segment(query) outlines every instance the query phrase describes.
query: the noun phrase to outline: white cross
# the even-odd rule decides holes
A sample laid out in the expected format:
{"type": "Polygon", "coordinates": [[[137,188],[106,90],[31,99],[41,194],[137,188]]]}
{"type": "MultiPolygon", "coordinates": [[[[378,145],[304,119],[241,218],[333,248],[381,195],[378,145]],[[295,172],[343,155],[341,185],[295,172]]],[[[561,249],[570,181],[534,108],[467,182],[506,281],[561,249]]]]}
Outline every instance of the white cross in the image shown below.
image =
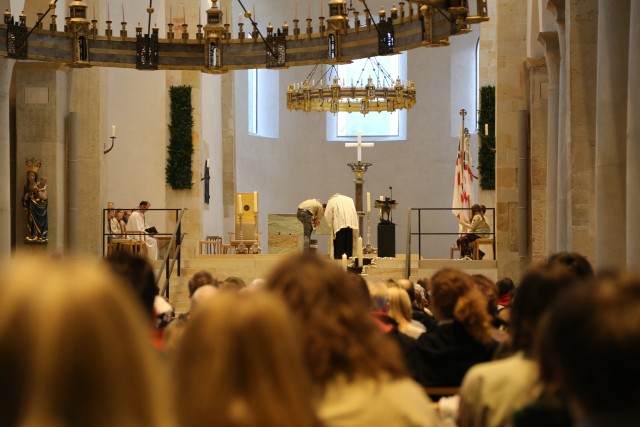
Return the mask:
{"type": "Polygon", "coordinates": [[[357,161],[361,163],[362,153],[362,148],[374,147],[374,143],[363,143],[362,140],[362,134],[361,130],[359,130],[357,136],[357,143],[345,143],[345,147],[347,148],[351,148],[356,147],[357,149],[357,161]]]}

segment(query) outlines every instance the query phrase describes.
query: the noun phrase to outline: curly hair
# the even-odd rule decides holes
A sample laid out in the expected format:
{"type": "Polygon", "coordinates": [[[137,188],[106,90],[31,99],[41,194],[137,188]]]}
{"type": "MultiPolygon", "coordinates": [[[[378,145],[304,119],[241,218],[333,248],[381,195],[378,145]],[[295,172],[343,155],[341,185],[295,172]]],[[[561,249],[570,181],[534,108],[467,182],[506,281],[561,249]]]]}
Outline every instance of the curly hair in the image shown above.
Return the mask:
{"type": "Polygon", "coordinates": [[[378,378],[385,374],[398,378],[406,376],[407,372],[398,346],[388,337],[383,334],[365,303],[362,292],[341,268],[313,254],[297,254],[285,260],[277,266],[268,278],[265,288],[278,294],[282,297],[302,326],[302,340],[307,367],[316,384],[323,386],[339,375],[344,375],[350,382],[357,377],[378,378]]]}
{"type": "Polygon", "coordinates": [[[474,283],[469,275],[461,271],[453,269],[442,269],[433,276],[430,283],[430,289],[435,309],[445,318],[453,319],[461,323],[469,334],[477,341],[485,345],[490,344],[493,339],[490,326],[491,318],[487,311],[487,300],[474,283]]]}

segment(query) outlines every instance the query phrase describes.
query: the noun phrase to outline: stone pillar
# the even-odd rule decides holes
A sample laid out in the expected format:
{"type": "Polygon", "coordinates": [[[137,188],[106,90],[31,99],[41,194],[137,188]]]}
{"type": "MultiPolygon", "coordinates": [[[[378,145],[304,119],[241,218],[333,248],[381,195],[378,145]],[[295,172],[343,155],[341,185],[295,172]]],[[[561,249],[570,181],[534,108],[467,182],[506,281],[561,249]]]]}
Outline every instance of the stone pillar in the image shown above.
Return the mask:
{"type": "Polygon", "coordinates": [[[11,250],[12,223],[11,218],[11,207],[14,203],[11,199],[11,163],[10,148],[11,144],[10,125],[10,94],[11,78],[15,61],[16,60],[0,57],[0,172],[2,175],[0,177],[0,259],[4,259],[9,257],[11,250]]]}
{"type": "Polygon", "coordinates": [[[24,244],[26,220],[19,196],[14,202],[16,207],[16,245],[18,249],[45,249],[49,252],[61,253],[64,249],[65,239],[66,187],[65,152],[65,118],[67,110],[67,73],[62,65],[54,64],[29,63],[17,63],[14,68],[16,75],[16,135],[17,139],[16,158],[16,194],[22,196],[26,178],[25,158],[32,157],[44,161],[37,178],[47,178],[49,241],[47,245],[24,244]]]}
{"type": "MultiPolygon", "coordinates": [[[[624,267],[626,259],[626,162],[627,146],[626,142],[628,81],[629,27],[630,0],[618,0],[614,8],[607,0],[600,0],[598,16],[598,40],[597,91],[595,180],[596,184],[595,206],[596,234],[596,268],[624,267]]],[[[637,213],[633,219],[637,219],[637,213]]]]}
{"type": "Polygon", "coordinates": [[[640,67],[640,2],[634,0],[631,5],[629,40],[629,69],[627,112],[627,177],[626,198],[627,204],[626,208],[627,232],[627,268],[640,269],[640,223],[637,218],[640,210],[640,193],[637,188],[640,181],[640,121],[638,117],[640,113],[640,81],[637,75],[637,71],[640,67]]]}
{"type": "Polygon", "coordinates": [[[566,46],[565,19],[565,0],[550,0],[547,7],[553,12],[556,20],[558,36],[558,42],[560,55],[559,74],[558,128],[556,162],[557,166],[556,177],[556,244],[555,251],[567,251],[568,227],[568,207],[567,202],[568,180],[568,170],[569,166],[566,131],[567,123],[567,99],[566,95],[567,69],[566,46]]]}
{"type": "Polygon", "coordinates": [[[528,196],[528,218],[529,225],[524,231],[530,240],[529,257],[528,262],[538,263],[543,261],[547,258],[546,247],[546,227],[548,220],[546,212],[547,206],[547,174],[548,170],[547,163],[547,143],[550,100],[548,99],[550,91],[549,76],[545,59],[541,58],[528,58],[525,64],[527,68],[529,126],[529,140],[530,146],[528,154],[528,163],[529,173],[525,181],[530,190],[528,196]]]}
{"type": "Polygon", "coordinates": [[[222,123],[222,184],[224,221],[223,224],[225,230],[235,230],[235,199],[237,181],[236,178],[235,131],[236,127],[234,94],[235,80],[235,73],[228,73],[222,76],[221,99],[222,123]]]}
{"type": "MultiPolygon", "coordinates": [[[[103,165],[103,148],[106,137],[102,123],[102,114],[106,101],[101,83],[104,79],[104,74],[107,70],[97,68],[73,69],[69,72],[69,104],[68,111],[76,113],[77,129],[73,129],[78,142],[75,163],[75,168],[77,172],[77,199],[78,221],[74,223],[68,222],[67,226],[70,234],[77,236],[77,246],[69,249],[79,253],[100,256],[102,252],[102,216],[104,187],[101,181],[101,169],[103,165]]],[[[66,138],[71,137],[69,130],[66,138]]],[[[67,172],[71,166],[67,163],[67,172]]]]}
{"type": "Polygon", "coordinates": [[[545,46],[545,57],[547,64],[548,77],[549,81],[548,88],[547,142],[546,151],[547,164],[546,181],[546,247],[545,251],[547,256],[557,252],[557,188],[558,160],[557,156],[558,148],[559,90],[560,56],[558,41],[558,34],[554,32],[544,32],[539,34],[539,41],[545,46]]]}
{"type": "Polygon", "coordinates": [[[569,151],[570,165],[568,172],[569,178],[568,198],[569,224],[568,249],[583,254],[591,260],[595,260],[595,230],[594,219],[595,185],[594,180],[596,119],[597,35],[598,0],[568,0],[566,7],[566,32],[567,82],[566,87],[568,120],[566,130],[569,151]]]}
{"type": "Polygon", "coordinates": [[[517,229],[517,204],[516,171],[518,123],[518,111],[526,108],[526,93],[523,76],[523,63],[526,50],[527,2],[514,2],[510,0],[497,0],[497,38],[500,42],[497,47],[496,136],[496,197],[497,201],[496,224],[497,259],[499,260],[499,275],[512,277],[517,281],[521,273],[518,254],[517,229]]]}

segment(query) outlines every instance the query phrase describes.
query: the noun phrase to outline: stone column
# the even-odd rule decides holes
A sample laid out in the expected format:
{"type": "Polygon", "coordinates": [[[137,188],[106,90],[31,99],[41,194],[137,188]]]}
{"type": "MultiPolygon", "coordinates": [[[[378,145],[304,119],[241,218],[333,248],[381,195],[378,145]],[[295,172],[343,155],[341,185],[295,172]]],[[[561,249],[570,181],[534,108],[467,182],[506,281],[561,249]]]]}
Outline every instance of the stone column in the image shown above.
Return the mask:
{"type": "Polygon", "coordinates": [[[0,177],[0,259],[8,258],[11,251],[11,235],[12,237],[11,207],[13,203],[11,199],[11,163],[10,148],[11,144],[10,139],[10,92],[11,78],[15,61],[16,60],[0,57],[0,172],[2,175],[0,177]]]}
{"type": "MultiPolygon", "coordinates": [[[[66,222],[68,229],[72,236],[77,236],[77,246],[68,249],[80,253],[98,256],[102,254],[102,216],[104,187],[101,181],[101,168],[103,164],[104,128],[101,124],[102,112],[106,102],[101,83],[106,70],[98,68],[74,69],[69,72],[69,104],[68,111],[76,113],[77,128],[73,130],[78,141],[74,168],[77,172],[77,209],[79,213],[77,223],[66,222]]],[[[67,131],[67,138],[71,137],[70,131],[67,131]]],[[[66,171],[70,170],[69,163],[66,171]]]]}
{"type": "Polygon", "coordinates": [[[595,190],[594,186],[596,104],[597,36],[598,4],[598,0],[569,0],[566,5],[566,31],[567,83],[566,87],[568,120],[566,130],[569,152],[570,166],[567,172],[569,179],[568,197],[569,231],[568,249],[582,254],[593,260],[595,256],[594,238],[595,234],[594,217],[594,200],[595,190]]]}
{"type": "Polygon", "coordinates": [[[496,117],[496,195],[497,202],[496,227],[497,258],[499,261],[499,275],[512,277],[515,281],[520,277],[521,271],[518,254],[517,227],[517,201],[516,172],[518,121],[518,112],[526,107],[526,90],[522,76],[524,57],[526,51],[527,3],[508,0],[497,0],[497,9],[497,46],[496,117]]]}
{"type": "Polygon", "coordinates": [[[547,7],[553,12],[556,20],[558,36],[558,42],[560,55],[559,74],[558,128],[556,162],[557,169],[556,173],[556,198],[557,202],[556,217],[556,244],[555,251],[567,251],[568,221],[568,209],[567,200],[569,167],[566,131],[567,123],[566,119],[567,115],[567,99],[566,95],[567,69],[566,46],[565,17],[565,0],[550,0],[547,7]]]}
{"type": "MultiPolygon", "coordinates": [[[[527,227],[519,227],[524,233],[525,242],[530,239],[529,257],[526,259],[527,263],[524,267],[530,263],[538,263],[544,261],[547,256],[546,250],[547,202],[547,171],[547,153],[548,123],[550,116],[547,111],[550,107],[549,92],[549,75],[545,58],[528,58],[525,63],[527,74],[528,92],[529,136],[530,148],[528,153],[524,153],[528,158],[525,166],[529,173],[522,181],[529,189],[529,193],[525,190],[523,195],[528,196],[527,219],[527,227]]],[[[521,179],[519,175],[519,184],[521,179]]]]}
{"type": "MultiPolygon", "coordinates": [[[[595,181],[596,185],[595,207],[596,233],[596,268],[617,267],[624,267],[626,258],[626,186],[627,116],[629,33],[630,0],[618,0],[614,8],[607,0],[599,0],[598,22],[598,59],[597,68],[596,159],[595,181]]],[[[633,218],[637,220],[637,211],[633,218]]]]}
{"type": "Polygon", "coordinates": [[[640,211],[640,193],[637,188],[640,181],[640,121],[638,117],[640,113],[640,81],[636,72],[640,67],[640,2],[634,0],[631,5],[629,40],[629,69],[627,112],[627,177],[626,198],[627,204],[626,208],[627,220],[627,268],[640,269],[640,223],[637,218],[640,211]]]}
{"type": "Polygon", "coordinates": [[[548,89],[547,145],[546,150],[547,163],[546,184],[546,256],[557,252],[557,208],[558,144],[559,91],[560,56],[558,36],[557,32],[544,32],[539,34],[539,41],[545,46],[545,57],[547,64],[549,82],[548,89]]]}

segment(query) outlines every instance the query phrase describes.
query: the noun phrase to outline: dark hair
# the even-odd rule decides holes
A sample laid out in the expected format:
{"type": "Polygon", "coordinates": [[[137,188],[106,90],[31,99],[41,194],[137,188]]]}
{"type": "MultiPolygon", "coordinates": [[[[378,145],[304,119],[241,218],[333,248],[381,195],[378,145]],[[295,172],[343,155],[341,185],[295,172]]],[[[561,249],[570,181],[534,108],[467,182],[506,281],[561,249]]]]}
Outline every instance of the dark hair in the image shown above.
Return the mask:
{"type": "Polygon", "coordinates": [[[359,274],[352,273],[348,273],[349,278],[356,287],[360,292],[364,302],[367,307],[371,307],[371,297],[367,283],[365,279],[359,274]]]}
{"type": "Polygon", "coordinates": [[[483,211],[481,205],[477,204],[475,204],[471,206],[471,209],[472,217],[476,215],[478,213],[483,213],[483,211]]]}
{"type": "Polygon", "coordinates": [[[512,343],[514,350],[522,350],[528,353],[532,351],[537,328],[543,315],[561,294],[572,287],[578,282],[566,269],[560,268],[536,267],[527,272],[521,281],[518,291],[518,296],[512,303],[510,316],[512,332],[512,343]]]}
{"type": "Polygon", "coordinates": [[[624,274],[614,278],[604,278],[592,285],[576,287],[559,298],[544,321],[540,334],[540,343],[535,350],[542,363],[542,378],[548,382],[561,380],[559,385],[576,398],[588,413],[602,415],[637,413],[637,406],[640,399],[640,387],[636,384],[640,374],[640,276],[624,274]]]}
{"type": "Polygon", "coordinates": [[[592,267],[588,260],[583,256],[575,252],[560,252],[550,256],[547,261],[547,265],[551,267],[557,265],[561,265],[567,268],[575,276],[580,279],[592,279],[594,276],[594,272],[592,267]]]}
{"type": "Polygon", "coordinates": [[[156,284],[152,266],[146,258],[139,255],[118,251],[108,256],[106,259],[107,266],[130,287],[138,297],[146,313],[152,316],[155,315],[154,310],[154,303],[155,297],[159,292],[158,288],[156,284]]]}
{"type": "Polygon", "coordinates": [[[480,291],[487,299],[487,309],[488,313],[492,316],[496,316],[498,311],[498,289],[495,283],[490,279],[484,275],[480,274],[475,274],[471,276],[474,283],[480,291]]]}
{"type": "Polygon", "coordinates": [[[264,288],[280,295],[292,311],[297,321],[301,324],[302,340],[306,364],[316,384],[323,386],[336,377],[342,375],[349,381],[359,378],[371,378],[378,379],[386,374],[396,378],[406,376],[406,369],[399,348],[396,343],[382,333],[362,296],[362,291],[346,273],[336,265],[313,254],[296,254],[284,260],[272,271],[264,288]]]}
{"type": "Polygon", "coordinates": [[[217,279],[212,276],[208,271],[204,270],[200,270],[194,274],[192,278],[189,280],[188,285],[189,297],[192,297],[195,291],[200,287],[206,285],[211,285],[217,288],[219,285],[217,279]]]}
{"type": "Polygon", "coordinates": [[[508,294],[513,290],[515,289],[515,285],[512,279],[507,277],[497,280],[496,284],[498,292],[498,296],[501,297],[504,295],[508,294]]]}

